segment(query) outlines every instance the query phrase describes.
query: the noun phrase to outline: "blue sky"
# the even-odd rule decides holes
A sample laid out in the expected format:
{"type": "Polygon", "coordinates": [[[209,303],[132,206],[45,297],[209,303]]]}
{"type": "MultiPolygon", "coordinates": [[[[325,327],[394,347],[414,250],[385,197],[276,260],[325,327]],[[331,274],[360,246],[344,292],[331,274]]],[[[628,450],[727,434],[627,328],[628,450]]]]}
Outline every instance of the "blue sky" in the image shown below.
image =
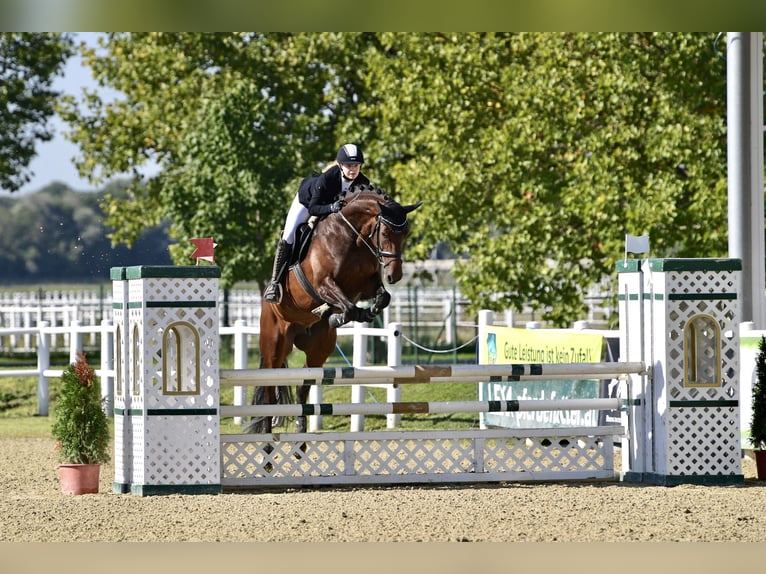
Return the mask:
{"type": "MultiPolygon", "coordinates": [[[[79,177],[71,159],[78,153],[78,147],[66,140],[63,134],[67,131],[67,126],[57,116],[52,119],[50,124],[54,130],[54,138],[49,142],[37,143],[37,155],[30,164],[30,168],[33,173],[31,181],[21,189],[20,193],[36,191],[56,181],[63,182],[73,189],[80,191],[90,191],[96,189],[86,179],[79,177]]],[[[67,64],[63,76],[56,79],[53,84],[56,89],[79,97],[84,87],[93,89],[98,86],[91,76],[89,68],[83,65],[78,55],[72,58],[67,64]]],[[[78,33],[77,40],[85,40],[90,45],[96,45],[97,33],[78,33]]]]}

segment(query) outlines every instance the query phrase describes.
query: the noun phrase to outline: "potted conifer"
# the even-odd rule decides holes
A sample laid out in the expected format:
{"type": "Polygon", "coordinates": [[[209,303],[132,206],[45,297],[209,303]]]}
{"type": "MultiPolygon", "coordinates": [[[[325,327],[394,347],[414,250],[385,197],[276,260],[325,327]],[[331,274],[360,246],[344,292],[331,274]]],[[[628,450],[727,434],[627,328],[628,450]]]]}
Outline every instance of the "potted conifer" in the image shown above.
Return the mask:
{"type": "Polygon", "coordinates": [[[67,494],[97,493],[99,486],[100,465],[109,460],[110,433],[107,418],[102,406],[100,387],[96,380],[95,371],[89,366],[83,353],[78,353],[75,363],[68,365],[61,377],[62,385],[59,397],[55,407],[55,421],[52,428],[52,433],[59,451],[60,462],[59,471],[62,493],[67,494]]]}
{"type": "Polygon", "coordinates": [[[758,479],[766,481],[766,337],[762,336],[759,345],[759,351],[756,357],[756,376],[752,388],[752,416],[750,426],[750,441],[754,450],[758,479]]]}

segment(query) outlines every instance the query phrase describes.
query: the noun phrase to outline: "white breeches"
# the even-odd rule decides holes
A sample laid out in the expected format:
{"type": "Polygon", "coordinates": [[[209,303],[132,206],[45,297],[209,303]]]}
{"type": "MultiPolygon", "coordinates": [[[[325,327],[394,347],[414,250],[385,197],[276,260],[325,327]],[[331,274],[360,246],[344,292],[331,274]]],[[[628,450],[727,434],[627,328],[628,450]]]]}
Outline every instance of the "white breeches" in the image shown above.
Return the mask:
{"type": "Polygon", "coordinates": [[[299,225],[307,221],[309,217],[308,209],[300,203],[298,194],[296,194],[287,215],[284,228],[282,235],[282,239],[291,245],[294,243],[295,233],[299,225]]]}

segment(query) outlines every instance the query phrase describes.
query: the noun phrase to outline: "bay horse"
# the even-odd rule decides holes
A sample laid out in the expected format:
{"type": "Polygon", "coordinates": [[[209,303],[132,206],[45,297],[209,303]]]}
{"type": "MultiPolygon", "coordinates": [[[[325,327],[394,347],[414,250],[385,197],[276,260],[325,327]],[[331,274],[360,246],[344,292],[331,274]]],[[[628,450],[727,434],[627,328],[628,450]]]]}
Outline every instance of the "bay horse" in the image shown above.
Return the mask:
{"type": "MultiPolygon", "coordinates": [[[[304,256],[292,254],[295,261],[284,278],[283,297],[279,304],[263,302],[260,320],[260,351],[262,368],[286,368],[286,360],[294,346],[305,352],[305,367],[322,367],[335,348],[337,328],[351,321],[369,322],[390,303],[390,295],[383,285],[382,275],[388,284],[396,284],[402,277],[404,243],[410,231],[407,214],[420,206],[422,202],[406,206],[401,205],[374,186],[360,186],[341,197],[345,204],[339,212],[330,214],[316,223],[304,256]],[[372,301],[371,307],[360,307],[355,304],[361,301],[372,301]]],[[[256,387],[252,404],[273,404],[291,401],[289,389],[285,387],[256,387]]],[[[245,432],[271,433],[272,417],[253,417],[245,432]]],[[[296,392],[298,404],[305,404],[310,390],[310,385],[301,385],[296,392]]],[[[296,432],[306,432],[306,416],[296,417],[296,432]]],[[[294,251],[299,252],[300,241],[296,238],[294,251]]]]}

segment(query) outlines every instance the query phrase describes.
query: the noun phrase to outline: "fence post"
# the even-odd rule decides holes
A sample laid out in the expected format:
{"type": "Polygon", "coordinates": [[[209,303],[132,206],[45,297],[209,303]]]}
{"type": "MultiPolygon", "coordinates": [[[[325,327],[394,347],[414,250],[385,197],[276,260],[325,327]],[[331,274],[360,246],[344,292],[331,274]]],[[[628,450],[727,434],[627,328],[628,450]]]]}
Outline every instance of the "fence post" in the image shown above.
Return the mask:
{"type": "Polygon", "coordinates": [[[77,329],[80,325],[80,321],[76,319],[72,319],[70,323],[70,363],[76,364],[77,354],[83,351],[83,334],[77,329]]]}
{"type": "MultiPolygon", "coordinates": [[[[353,347],[353,358],[352,363],[354,367],[359,367],[366,366],[367,362],[366,358],[367,348],[367,336],[360,332],[360,328],[364,327],[365,323],[354,322],[353,347]]],[[[365,400],[366,387],[359,385],[353,385],[351,391],[351,402],[357,404],[363,404],[365,400]]],[[[364,414],[351,414],[350,432],[360,432],[364,430],[364,414]]]]}
{"type": "MultiPolygon", "coordinates": [[[[477,350],[481,348],[481,345],[486,343],[480,339],[486,334],[486,329],[494,324],[494,313],[490,310],[480,310],[478,314],[478,329],[479,339],[477,342],[477,350]]],[[[487,429],[486,421],[483,416],[480,415],[479,420],[479,428],[483,430],[487,429]]],[[[488,398],[483,396],[483,385],[479,384],[478,386],[479,396],[479,400],[487,400],[488,398]]]]}
{"type": "Polygon", "coordinates": [[[114,377],[110,374],[114,372],[114,340],[112,336],[111,337],[113,321],[104,319],[101,322],[101,332],[100,336],[101,350],[101,394],[103,403],[102,407],[109,418],[113,416],[114,396],[114,377]]]}
{"type": "Polygon", "coordinates": [[[44,372],[50,367],[50,354],[49,337],[45,330],[49,325],[48,321],[38,321],[39,332],[38,337],[37,362],[38,375],[37,398],[38,409],[36,413],[40,416],[47,416],[49,411],[49,386],[47,377],[44,372]]]}
{"type": "MultiPolygon", "coordinates": [[[[391,323],[388,325],[387,346],[387,366],[400,366],[402,363],[402,323],[391,323]]],[[[401,402],[401,386],[397,384],[390,384],[387,389],[387,402],[401,402]]],[[[387,414],[387,428],[391,429],[399,426],[401,421],[401,414],[387,414]]]]}
{"type": "MultiPolygon", "coordinates": [[[[234,322],[235,329],[234,338],[234,369],[246,369],[248,353],[247,344],[247,336],[243,328],[247,326],[247,321],[239,319],[234,322]]],[[[245,386],[234,386],[233,404],[236,406],[244,406],[246,403],[246,395],[245,386]]],[[[237,425],[242,425],[242,417],[234,417],[233,422],[237,425]]]]}

